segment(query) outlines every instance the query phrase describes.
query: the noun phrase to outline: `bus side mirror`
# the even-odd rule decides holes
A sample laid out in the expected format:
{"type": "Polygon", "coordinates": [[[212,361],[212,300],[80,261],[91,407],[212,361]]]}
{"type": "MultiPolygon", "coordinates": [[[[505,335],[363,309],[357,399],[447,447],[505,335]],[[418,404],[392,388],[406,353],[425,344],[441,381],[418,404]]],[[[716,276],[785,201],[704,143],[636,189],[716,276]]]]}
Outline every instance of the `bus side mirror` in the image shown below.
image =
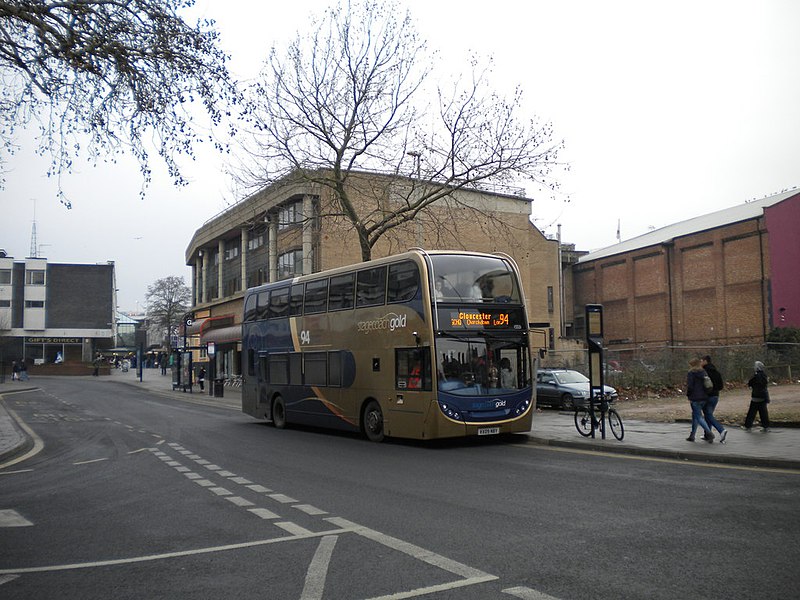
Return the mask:
{"type": "Polygon", "coordinates": [[[543,348],[540,348],[538,351],[539,357],[540,359],[544,359],[547,353],[547,349],[543,348]]]}

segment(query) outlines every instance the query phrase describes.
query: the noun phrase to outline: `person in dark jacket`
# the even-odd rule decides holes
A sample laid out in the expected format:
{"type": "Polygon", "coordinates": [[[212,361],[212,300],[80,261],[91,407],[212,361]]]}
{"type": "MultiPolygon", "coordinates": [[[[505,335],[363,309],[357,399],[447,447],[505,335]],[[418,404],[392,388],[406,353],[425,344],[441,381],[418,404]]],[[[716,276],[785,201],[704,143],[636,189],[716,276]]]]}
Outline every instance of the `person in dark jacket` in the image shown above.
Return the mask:
{"type": "Polygon", "coordinates": [[[707,392],[708,397],[703,410],[704,417],[709,427],[716,429],[720,435],[720,443],[725,443],[727,431],[719,421],[715,418],[714,413],[716,407],[719,400],[719,395],[724,386],[724,384],[722,376],[713,363],[710,355],[705,355],[700,363],[713,383],[713,388],[707,392]]]}
{"type": "Polygon", "coordinates": [[[763,363],[757,360],[754,366],[755,372],[748,382],[748,385],[751,389],[751,400],[745,422],[744,429],[750,432],[753,425],[756,413],[758,413],[763,432],[769,432],[769,418],[767,406],[769,402],[768,381],[763,363]]]}
{"type": "Polygon", "coordinates": [[[705,372],[701,365],[701,360],[698,358],[694,358],[689,361],[690,370],[687,375],[686,394],[691,404],[692,412],[692,421],[691,432],[686,441],[695,442],[695,436],[698,426],[702,428],[705,434],[703,439],[711,444],[715,437],[705,419],[703,415],[703,408],[708,398],[704,384],[705,372]]]}

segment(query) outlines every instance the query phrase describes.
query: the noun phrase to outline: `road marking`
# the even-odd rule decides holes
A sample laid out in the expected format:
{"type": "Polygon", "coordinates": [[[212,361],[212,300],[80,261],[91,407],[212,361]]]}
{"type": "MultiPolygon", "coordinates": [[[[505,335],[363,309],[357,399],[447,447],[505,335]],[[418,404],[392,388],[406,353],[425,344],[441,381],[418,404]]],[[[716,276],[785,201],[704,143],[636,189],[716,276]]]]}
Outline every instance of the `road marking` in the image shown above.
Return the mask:
{"type": "Polygon", "coordinates": [[[559,600],[559,599],[536,590],[524,587],[515,587],[502,590],[502,592],[516,597],[522,600],[559,600]]]}
{"type": "Polygon", "coordinates": [[[31,573],[41,573],[93,568],[149,562],[167,559],[230,551],[301,540],[319,538],[328,535],[334,535],[348,533],[348,529],[336,529],[328,531],[313,533],[292,535],[278,538],[272,538],[241,543],[156,554],[127,558],[80,563],[11,569],[0,569],[0,575],[17,575],[31,573]]]}
{"type": "Polygon", "coordinates": [[[311,534],[310,530],[304,528],[292,522],[285,521],[283,522],[277,522],[273,524],[279,527],[284,530],[293,535],[302,535],[311,534]]]}
{"type": "Polygon", "coordinates": [[[73,465],[83,465],[88,464],[105,461],[110,460],[107,458],[101,458],[97,459],[83,461],[75,462],[74,461],[73,465]]]}
{"type": "Polygon", "coordinates": [[[255,485],[247,485],[246,487],[258,493],[268,493],[272,492],[272,490],[258,484],[253,484],[255,485]]]}
{"type": "Polygon", "coordinates": [[[368,528],[360,526],[341,517],[332,517],[325,520],[344,529],[352,529],[355,533],[429,564],[457,575],[467,578],[486,576],[486,573],[431,552],[418,546],[368,528]]]}
{"type": "Polygon", "coordinates": [[[337,536],[325,536],[321,540],[308,569],[303,590],[301,596],[301,600],[321,600],[323,597],[324,587],[333,550],[338,538],[337,536]]]}
{"type": "Polygon", "coordinates": [[[209,490],[214,493],[220,496],[230,496],[234,494],[230,491],[224,488],[220,487],[210,487],[209,490]]]}
{"type": "Polygon", "coordinates": [[[283,494],[270,494],[267,496],[280,503],[286,504],[293,503],[297,503],[297,500],[283,494]]]}
{"type": "Polygon", "coordinates": [[[193,472],[185,472],[184,475],[188,478],[193,480],[202,479],[203,479],[203,476],[197,473],[193,472]]]}
{"type": "Polygon", "coordinates": [[[292,507],[305,513],[309,515],[319,515],[328,514],[327,512],[310,505],[306,504],[299,504],[292,507]]]}
{"type": "Polygon", "coordinates": [[[254,503],[244,498],[236,496],[232,496],[225,499],[229,501],[236,505],[241,507],[250,506],[254,506],[254,503]]]}
{"type": "Polygon", "coordinates": [[[20,456],[0,465],[0,469],[2,469],[17,464],[34,456],[40,452],[44,447],[44,441],[23,421],[20,418],[11,408],[6,406],[6,411],[15,421],[23,431],[33,439],[34,443],[33,448],[26,453],[20,456]]]}
{"type": "Polygon", "coordinates": [[[34,469],[20,469],[22,470],[10,471],[0,472],[0,476],[5,475],[11,475],[25,473],[34,471],[34,469]]]}
{"type": "Polygon", "coordinates": [[[0,527],[20,527],[33,526],[33,523],[23,517],[16,511],[12,509],[0,509],[0,527]]]}
{"type": "Polygon", "coordinates": [[[130,451],[129,450],[128,455],[130,455],[146,451],[151,450],[148,448],[141,448],[136,450],[130,451]]]}
{"type": "Polygon", "coordinates": [[[214,464],[204,464],[205,468],[212,471],[221,471],[222,467],[219,466],[214,464]]]}
{"type": "Polygon", "coordinates": [[[218,475],[224,477],[229,478],[236,477],[236,475],[229,471],[223,470],[217,472],[218,475]]]}
{"type": "Polygon", "coordinates": [[[202,487],[211,487],[215,485],[212,481],[204,479],[200,479],[198,480],[194,480],[194,482],[202,487]]]}
{"type": "Polygon", "coordinates": [[[281,516],[267,509],[261,508],[255,508],[253,509],[247,509],[252,513],[258,516],[263,519],[268,520],[280,518],[281,516]]]}
{"type": "Polygon", "coordinates": [[[12,581],[20,576],[17,575],[3,575],[5,576],[0,576],[0,585],[2,585],[11,581],[12,581]]]}
{"type": "Polygon", "coordinates": [[[249,480],[243,477],[230,477],[231,481],[238,484],[245,485],[253,483],[249,480]]]}

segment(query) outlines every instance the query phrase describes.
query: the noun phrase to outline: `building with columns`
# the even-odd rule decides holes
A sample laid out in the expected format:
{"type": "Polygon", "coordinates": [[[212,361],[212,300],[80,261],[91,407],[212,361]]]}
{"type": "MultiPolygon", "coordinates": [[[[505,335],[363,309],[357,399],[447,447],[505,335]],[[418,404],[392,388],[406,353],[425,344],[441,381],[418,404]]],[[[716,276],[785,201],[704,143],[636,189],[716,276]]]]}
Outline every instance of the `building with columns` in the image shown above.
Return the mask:
{"type": "MultiPolygon", "coordinates": [[[[215,344],[217,371],[208,377],[228,377],[240,374],[240,330],[244,290],[261,284],[359,262],[363,259],[358,236],[334,203],[330,189],[299,177],[291,177],[256,192],[203,224],[195,233],[186,249],[186,264],[192,268],[193,314],[186,332],[193,345],[205,348],[210,341],[215,344]]],[[[560,278],[558,241],[545,238],[530,220],[532,201],[519,189],[469,189],[452,190],[450,194],[410,221],[387,231],[372,248],[372,258],[392,255],[412,247],[498,252],[511,255],[520,267],[528,305],[529,319],[538,330],[533,347],[552,347],[561,322],[560,278]]],[[[378,173],[363,172],[351,174],[347,191],[364,220],[391,209],[423,182],[378,173]]],[[[202,351],[200,361],[206,360],[202,351]]]]}

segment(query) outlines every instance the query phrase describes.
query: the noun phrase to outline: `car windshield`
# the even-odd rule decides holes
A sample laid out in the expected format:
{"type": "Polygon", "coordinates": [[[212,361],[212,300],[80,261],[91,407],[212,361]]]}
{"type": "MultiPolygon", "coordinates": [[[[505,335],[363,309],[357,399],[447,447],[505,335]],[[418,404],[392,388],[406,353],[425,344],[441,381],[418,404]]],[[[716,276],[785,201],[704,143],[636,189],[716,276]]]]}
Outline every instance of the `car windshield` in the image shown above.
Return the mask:
{"type": "Polygon", "coordinates": [[[554,373],[559,383],[563,384],[580,383],[585,383],[589,382],[589,379],[580,373],[576,371],[566,371],[562,372],[554,373]]]}
{"type": "Polygon", "coordinates": [[[458,395],[479,395],[509,393],[529,385],[528,348],[514,341],[480,338],[458,338],[442,337],[437,340],[436,349],[436,362],[439,390],[458,395]]]}

